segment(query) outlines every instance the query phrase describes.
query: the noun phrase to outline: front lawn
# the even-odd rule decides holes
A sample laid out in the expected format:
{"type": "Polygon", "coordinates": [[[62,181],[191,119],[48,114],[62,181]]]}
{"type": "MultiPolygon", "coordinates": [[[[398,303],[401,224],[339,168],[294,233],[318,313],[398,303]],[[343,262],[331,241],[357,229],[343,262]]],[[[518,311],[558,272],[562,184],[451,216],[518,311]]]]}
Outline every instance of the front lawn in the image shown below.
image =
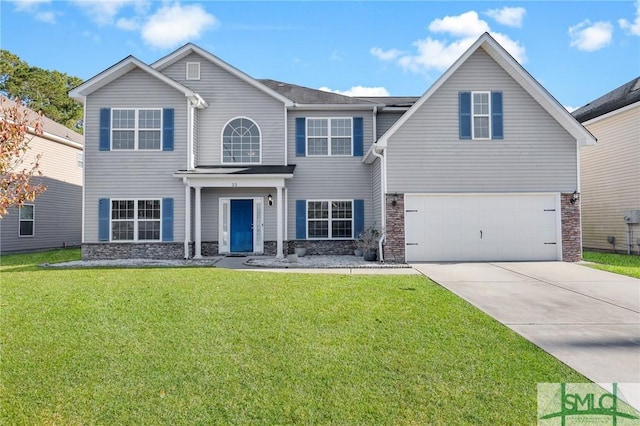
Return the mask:
{"type": "Polygon", "coordinates": [[[638,278],[640,278],[640,256],[636,255],[632,255],[608,253],[584,251],[583,258],[585,261],[592,262],[589,266],[594,268],[638,278]]]}
{"type": "MultiPolygon", "coordinates": [[[[420,276],[353,276],[256,273],[199,268],[53,270],[36,268],[30,256],[1,258],[0,346],[0,419],[11,424],[384,424],[535,424],[536,415],[536,385],[540,382],[582,382],[586,379],[541,350],[439,286],[420,276]]],[[[51,254],[63,258],[70,254],[51,254]]]]}

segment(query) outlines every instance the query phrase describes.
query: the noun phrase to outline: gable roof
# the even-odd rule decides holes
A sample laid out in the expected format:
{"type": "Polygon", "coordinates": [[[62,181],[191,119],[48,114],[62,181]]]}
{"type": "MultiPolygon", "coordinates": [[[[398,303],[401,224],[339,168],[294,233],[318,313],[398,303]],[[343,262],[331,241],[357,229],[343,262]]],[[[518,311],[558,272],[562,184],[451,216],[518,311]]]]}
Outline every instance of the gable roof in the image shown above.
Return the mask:
{"type": "Polygon", "coordinates": [[[495,40],[488,33],[484,33],[478,39],[447,71],[439,77],[436,81],[390,129],[385,132],[376,143],[372,145],[371,149],[375,149],[374,145],[385,147],[389,138],[446,82],[474,52],[481,48],[488,54],[528,93],[569,133],[575,138],[579,146],[595,144],[596,138],[575,120],[571,114],[539,83],[495,40]]]}
{"type": "Polygon", "coordinates": [[[182,59],[193,53],[198,55],[218,66],[243,81],[280,101],[289,107],[293,104],[292,100],[282,95],[276,91],[222,60],[216,56],[192,43],[188,43],[170,54],[151,64],[151,68],[155,70],[160,71],[182,59]]]}
{"type": "Polygon", "coordinates": [[[296,104],[307,105],[364,105],[372,107],[375,103],[361,98],[357,98],[320,90],[313,89],[306,87],[269,79],[260,79],[259,82],[290,99],[296,104]]]}
{"type": "Polygon", "coordinates": [[[145,72],[151,76],[159,80],[172,87],[180,92],[184,93],[186,97],[195,98],[200,98],[198,94],[185,86],[168,77],[132,56],[129,56],[68,92],[70,97],[83,103],[84,97],[94,92],[117,79],[127,73],[137,68],[145,72]]]}
{"type": "Polygon", "coordinates": [[[585,122],[637,102],[640,102],[640,76],[639,76],[606,94],[596,99],[576,110],[571,113],[581,124],[585,122]]]}

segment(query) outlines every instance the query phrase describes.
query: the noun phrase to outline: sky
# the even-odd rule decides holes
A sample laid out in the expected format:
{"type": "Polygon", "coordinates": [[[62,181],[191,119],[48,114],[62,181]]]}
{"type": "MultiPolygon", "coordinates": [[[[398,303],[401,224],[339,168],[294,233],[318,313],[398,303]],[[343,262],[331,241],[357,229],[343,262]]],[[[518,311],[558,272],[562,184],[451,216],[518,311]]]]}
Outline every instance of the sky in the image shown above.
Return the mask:
{"type": "Polygon", "coordinates": [[[87,80],[131,54],[149,65],[190,41],[255,78],[266,78],[354,96],[420,96],[483,32],[488,32],[504,47],[568,110],[580,107],[640,75],[640,1],[358,1],[233,1],[69,0],[0,0],[0,47],[17,55],[32,66],[63,72],[87,80]]]}

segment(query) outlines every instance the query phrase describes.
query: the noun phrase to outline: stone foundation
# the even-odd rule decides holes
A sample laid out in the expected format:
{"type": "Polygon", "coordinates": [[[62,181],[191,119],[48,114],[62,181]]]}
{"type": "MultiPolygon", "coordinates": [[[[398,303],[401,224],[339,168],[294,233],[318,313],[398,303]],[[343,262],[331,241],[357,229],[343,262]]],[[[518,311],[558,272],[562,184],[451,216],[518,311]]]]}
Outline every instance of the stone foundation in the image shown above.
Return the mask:
{"type": "Polygon", "coordinates": [[[306,248],[307,250],[306,255],[353,255],[356,247],[355,240],[294,240],[287,243],[289,244],[285,246],[285,253],[290,254],[295,254],[295,248],[306,248]]]}
{"type": "Polygon", "coordinates": [[[81,245],[82,260],[102,260],[125,259],[184,259],[184,243],[170,242],[172,243],[159,242],[155,243],[85,243],[81,245]]]}
{"type": "Polygon", "coordinates": [[[577,262],[582,260],[581,222],[580,200],[578,199],[573,205],[570,201],[572,193],[562,194],[561,196],[561,210],[562,232],[562,260],[566,262],[577,262]]]}
{"type": "Polygon", "coordinates": [[[394,206],[392,202],[392,194],[386,194],[386,234],[384,248],[384,258],[385,262],[405,263],[405,223],[404,194],[397,194],[397,204],[394,206]]]}

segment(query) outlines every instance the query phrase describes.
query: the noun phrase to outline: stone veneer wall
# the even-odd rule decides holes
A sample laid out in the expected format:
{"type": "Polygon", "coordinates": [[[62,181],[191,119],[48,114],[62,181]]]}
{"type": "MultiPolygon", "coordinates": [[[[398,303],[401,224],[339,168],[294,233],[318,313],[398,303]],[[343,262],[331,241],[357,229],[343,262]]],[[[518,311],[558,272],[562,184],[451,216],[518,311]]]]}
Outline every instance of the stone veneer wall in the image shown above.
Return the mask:
{"type": "Polygon", "coordinates": [[[107,260],[116,259],[184,259],[184,243],[173,242],[169,243],[158,242],[156,243],[86,243],[82,244],[81,251],[83,260],[96,260],[103,259],[107,260]]]}
{"type": "Polygon", "coordinates": [[[562,245],[562,260],[566,262],[577,262],[582,260],[581,216],[580,200],[576,201],[573,205],[570,201],[572,194],[563,193],[561,196],[562,245]]]}
{"type": "Polygon", "coordinates": [[[405,223],[404,194],[397,194],[397,203],[394,207],[392,203],[392,195],[387,193],[385,202],[386,206],[386,233],[384,249],[384,258],[385,262],[405,263],[405,223]]]}
{"type": "Polygon", "coordinates": [[[288,242],[288,251],[284,252],[290,254],[295,254],[295,248],[307,248],[307,255],[353,255],[356,247],[355,240],[294,240],[288,242]]]}

